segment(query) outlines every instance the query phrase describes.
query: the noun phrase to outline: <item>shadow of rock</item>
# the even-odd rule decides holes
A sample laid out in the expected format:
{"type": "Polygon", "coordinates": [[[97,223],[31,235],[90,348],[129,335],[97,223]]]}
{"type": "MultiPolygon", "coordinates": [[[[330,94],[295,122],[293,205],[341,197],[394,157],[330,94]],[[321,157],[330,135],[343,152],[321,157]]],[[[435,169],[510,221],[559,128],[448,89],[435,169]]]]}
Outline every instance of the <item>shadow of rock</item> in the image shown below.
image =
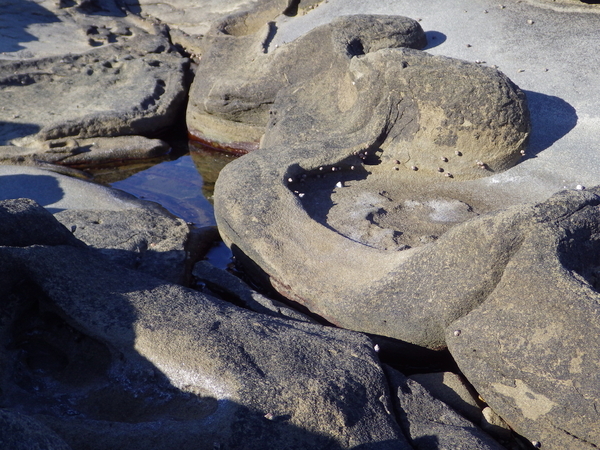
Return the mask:
{"type": "Polygon", "coordinates": [[[421,49],[425,51],[432,48],[436,47],[440,45],[446,41],[446,35],[440,32],[434,31],[426,31],[425,34],[427,41],[427,45],[421,49]]]}
{"type": "MultiPolygon", "coordinates": [[[[34,134],[40,131],[41,127],[42,126],[35,124],[4,121],[0,121],[0,146],[7,146],[11,144],[11,140],[17,138],[21,137],[25,135],[29,135],[34,134]]],[[[2,84],[1,80],[0,84],[2,84]]]]}
{"type": "Polygon", "coordinates": [[[566,135],[576,126],[578,118],[576,110],[567,102],[557,97],[531,91],[525,91],[527,97],[532,125],[531,133],[528,141],[527,154],[528,157],[533,157],[542,151],[548,148],[554,143],[566,135]]]}
{"type": "Polygon", "coordinates": [[[38,203],[43,206],[50,205],[60,201],[64,196],[64,191],[60,186],[56,178],[52,176],[19,174],[15,175],[5,175],[0,177],[0,200],[5,200],[17,198],[33,198],[38,203]]]}
{"type": "Polygon", "coordinates": [[[34,24],[48,24],[60,21],[55,14],[35,2],[27,2],[26,13],[23,12],[24,7],[24,3],[20,1],[3,1],[0,5],[0,53],[7,52],[15,52],[24,49],[20,44],[24,42],[30,42],[39,39],[26,31],[28,27],[34,24]]]}

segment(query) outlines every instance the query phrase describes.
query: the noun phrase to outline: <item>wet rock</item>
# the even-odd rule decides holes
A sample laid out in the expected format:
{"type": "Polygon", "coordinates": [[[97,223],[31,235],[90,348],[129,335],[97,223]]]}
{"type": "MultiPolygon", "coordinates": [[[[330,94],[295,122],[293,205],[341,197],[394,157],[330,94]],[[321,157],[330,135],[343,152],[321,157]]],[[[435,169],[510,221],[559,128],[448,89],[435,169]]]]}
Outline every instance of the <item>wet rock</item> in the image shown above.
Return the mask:
{"type": "MultiPolygon", "coordinates": [[[[271,48],[269,44],[277,30],[273,23],[268,21],[284,10],[274,8],[270,13],[258,12],[241,16],[233,15],[213,27],[211,32],[206,38],[207,49],[197,69],[195,81],[192,85],[187,112],[187,122],[191,133],[199,139],[214,146],[246,151],[256,148],[269,120],[272,105],[281,90],[304,81],[325,78],[330,82],[333,77],[335,82],[328,87],[335,86],[344,81],[341,75],[346,71],[352,57],[386,47],[410,46],[419,48],[425,45],[425,34],[417,22],[407,18],[396,16],[368,16],[360,15],[337,18],[330,24],[321,26],[302,37],[277,48],[271,48]]],[[[314,92],[314,99],[324,100],[319,92],[314,92]]]]}
{"type": "Polygon", "coordinates": [[[471,449],[501,450],[505,448],[469,421],[457,413],[447,405],[435,398],[421,385],[415,381],[405,377],[400,373],[386,366],[386,372],[395,395],[394,399],[401,425],[413,448],[422,450],[431,449],[454,449],[458,448],[471,449]]]}
{"type": "Polygon", "coordinates": [[[8,409],[0,409],[0,443],[3,448],[14,450],[31,450],[35,449],[52,450],[72,450],[56,433],[33,418],[26,415],[17,413],[8,409]]]}
{"type": "Polygon", "coordinates": [[[600,442],[596,406],[600,398],[598,362],[600,358],[599,306],[598,281],[598,260],[600,190],[596,188],[588,191],[565,191],[552,197],[546,202],[523,209],[529,219],[524,219],[518,243],[483,304],[456,321],[447,329],[446,336],[449,348],[465,375],[493,410],[515,430],[532,441],[540,442],[542,448],[555,449],[574,448],[581,449],[596,448],[600,442]]]}
{"type": "Polygon", "coordinates": [[[0,332],[5,375],[2,380],[3,405],[25,414],[32,414],[73,448],[108,449],[131,449],[147,446],[158,449],[271,448],[345,448],[410,449],[394,419],[385,377],[370,340],[360,334],[249,312],[211,297],[119,266],[86,249],[64,246],[0,247],[0,284],[5,301],[0,332]]]}

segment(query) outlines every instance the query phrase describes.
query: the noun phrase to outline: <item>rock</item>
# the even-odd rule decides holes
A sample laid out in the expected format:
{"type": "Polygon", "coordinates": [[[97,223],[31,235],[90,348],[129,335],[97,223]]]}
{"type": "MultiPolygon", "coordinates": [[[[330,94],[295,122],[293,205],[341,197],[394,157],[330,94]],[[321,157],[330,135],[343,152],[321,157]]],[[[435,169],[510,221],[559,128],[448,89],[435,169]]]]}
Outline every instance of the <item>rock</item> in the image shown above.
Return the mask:
{"type": "Polygon", "coordinates": [[[70,245],[77,246],[82,245],[54,216],[31,199],[14,199],[0,202],[0,246],[25,247],[33,245],[70,245]]]}
{"type": "Polygon", "coordinates": [[[60,174],[53,171],[38,168],[23,166],[0,165],[0,200],[20,198],[30,198],[53,213],[69,209],[88,210],[86,209],[99,210],[119,211],[142,207],[156,208],[158,206],[148,202],[144,202],[131,195],[121,191],[60,174]]]}
{"type": "Polygon", "coordinates": [[[473,219],[501,205],[503,200],[467,181],[514,165],[528,135],[529,123],[523,93],[497,70],[447,58],[431,56],[413,49],[382,49],[350,60],[346,75],[327,78],[326,74],[280,91],[272,108],[273,116],[262,141],[263,148],[228,164],[220,174],[215,191],[215,214],[221,234],[240,262],[251,261],[260,267],[264,279],[280,293],[337,326],[386,336],[433,349],[445,348],[444,327],[484,301],[513,244],[503,233],[513,237],[518,221],[510,212],[505,220],[473,219]],[[484,160],[484,170],[475,162],[484,160]],[[452,171],[453,177],[442,176],[452,171]]]}
{"type": "MultiPolygon", "coordinates": [[[[272,23],[266,23],[284,10],[264,7],[269,13],[262,11],[244,15],[233,15],[216,24],[206,38],[206,50],[197,68],[195,81],[192,85],[187,112],[187,121],[190,132],[198,140],[216,147],[223,147],[244,152],[257,148],[266,126],[270,119],[271,106],[281,90],[307,80],[324,78],[330,81],[329,71],[338,74],[345,72],[353,56],[387,47],[412,46],[418,48],[425,45],[425,35],[417,22],[407,18],[396,16],[371,16],[359,15],[338,18],[330,24],[321,26],[302,37],[277,48],[270,48],[269,43],[277,31],[272,23]]],[[[267,2],[267,5],[282,4],[287,2],[267,2]]],[[[321,95],[315,92],[315,99],[321,95]]]]}
{"type": "Polygon", "coordinates": [[[202,291],[208,288],[208,293],[242,307],[264,314],[291,319],[299,320],[312,323],[316,323],[316,321],[308,316],[276,300],[271,299],[253,290],[245,283],[237,277],[224,270],[215,267],[206,261],[200,261],[195,264],[192,274],[197,282],[203,286],[202,291]]]}
{"type": "Polygon", "coordinates": [[[4,449],[17,450],[72,450],[69,446],[50,429],[31,417],[6,409],[0,409],[0,444],[4,449]]]}
{"type": "Polygon", "coordinates": [[[143,201],[121,191],[36,168],[17,166],[0,166],[0,200],[20,198],[33,198],[37,203],[26,200],[9,200],[8,205],[15,205],[15,209],[8,209],[11,219],[3,221],[9,234],[4,235],[14,237],[17,241],[3,245],[57,245],[83,241],[98,253],[118,264],[143,271],[172,282],[187,284],[191,273],[188,251],[194,251],[186,248],[191,230],[185,221],[174,216],[155,203],[143,201]],[[38,243],[29,240],[36,236],[41,239],[38,243]],[[41,205],[56,216],[51,216],[41,205]]]}
{"type": "Polygon", "coordinates": [[[89,210],[67,210],[55,214],[56,218],[79,239],[116,264],[141,271],[170,282],[187,285],[188,281],[186,245],[190,231],[186,222],[162,210],[145,208],[138,208],[123,211],[89,210]]]}
{"type": "Polygon", "coordinates": [[[510,439],[512,435],[512,431],[506,422],[494,411],[488,406],[482,409],[482,414],[483,416],[480,422],[481,428],[492,436],[493,436],[497,439],[506,440],[510,439]]]}
{"type": "Polygon", "coordinates": [[[52,246],[0,247],[0,288],[5,301],[0,332],[4,375],[2,379],[3,405],[24,414],[32,414],[73,448],[134,450],[141,447],[195,449],[321,448],[410,449],[394,418],[386,380],[370,339],[357,333],[249,312],[204,294],[133,271],[98,256],[89,249],[65,245],[52,246]]]}
{"type": "Polygon", "coordinates": [[[36,142],[60,139],[65,137],[84,138],[137,134],[142,135],[151,135],[172,125],[185,99],[184,76],[187,61],[175,52],[171,52],[168,39],[164,36],[139,35],[122,44],[114,44],[76,55],[69,55],[13,62],[0,62],[0,84],[5,105],[0,111],[0,120],[5,123],[0,132],[0,144],[27,147],[35,146],[36,142]],[[41,105],[38,101],[41,97],[45,99],[41,105]]]}
{"type": "Polygon", "coordinates": [[[430,449],[470,449],[502,450],[505,448],[472,423],[457,413],[444,403],[436,399],[421,385],[415,381],[405,377],[400,373],[386,366],[386,372],[395,393],[394,400],[402,428],[408,437],[413,448],[421,450],[430,449]]]}
{"type": "Polygon", "coordinates": [[[459,375],[449,372],[431,373],[415,374],[408,377],[411,381],[412,379],[424,387],[436,398],[442,401],[470,421],[478,425],[483,418],[482,409],[482,402],[477,399],[478,395],[468,383],[459,375]]]}
{"type": "Polygon", "coordinates": [[[520,235],[504,269],[500,272],[484,303],[450,325],[445,332],[448,346],[462,371],[488,404],[513,429],[531,441],[539,442],[544,449],[592,449],[600,445],[597,405],[600,398],[600,373],[598,369],[600,358],[600,323],[596,319],[600,313],[598,287],[598,255],[600,188],[581,191],[563,191],[543,203],[521,209],[522,222],[520,235]]]}
{"type": "Polygon", "coordinates": [[[74,139],[70,138],[39,142],[40,148],[32,148],[12,146],[0,146],[0,163],[7,164],[23,164],[34,165],[40,162],[72,166],[83,168],[120,163],[130,160],[155,158],[166,155],[170,149],[170,145],[160,139],[150,139],[140,136],[122,136],[113,138],[99,137],[88,139],[74,139]]]}

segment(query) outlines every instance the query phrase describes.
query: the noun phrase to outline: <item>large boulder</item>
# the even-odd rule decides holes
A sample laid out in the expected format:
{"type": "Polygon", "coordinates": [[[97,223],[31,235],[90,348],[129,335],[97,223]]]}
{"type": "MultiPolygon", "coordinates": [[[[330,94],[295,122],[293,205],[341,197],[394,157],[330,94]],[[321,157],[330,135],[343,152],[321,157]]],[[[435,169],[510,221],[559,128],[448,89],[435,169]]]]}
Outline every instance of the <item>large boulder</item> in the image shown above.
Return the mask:
{"type": "MultiPolygon", "coordinates": [[[[244,156],[223,168],[215,188],[215,215],[224,240],[247,267],[255,267],[278,292],[338,326],[391,337],[433,349],[445,348],[444,327],[481,303],[505,263],[510,234],[518,221],[508,214],[505,221],[481,221],[453,233],[457,225],[495,208],[500,200],[474,189],[469,180],[506,169],[519,160],[530,129],[524,95],[506,76],[494,69],[405,48],[374,48],[372,52],[348,58],[343,70],[332,69],[312,78],[294,83],[277,93],[261,149],[244,156]]],[[[344,21],[361,23],[366,19],[347,17],[344,21]]]]}
{"type": "MultiPolygon", "coordinates": [[[[282,46],[271,47],[270,42],[277,31],[273,22],[268,22],[269,16],[263,11],[248,15],[233,15],[216,24],[205,39],[207,48],[197,69],[195,80],[192,85],[187,112],[187,123],[191,133],[196,138],[213,146],[246,151],[256,149],[270,119],[272,105],[281,90],[307,80],[331,77],[330,71],[340,76],[339,83],[353,57],[388,47],[423,47],[426,43],[424,32],[416,21],[398,16],[370,16],[360,15],[336,18],[332,23],[319,27],[302,37],[282,46]]],[[[320,98],[320,94],[315,92],[315,98],[320,98]]],[[[283,9],[274,12],[281,13],[283,9]]]]}
{"type": "Polygon", "coordinates": [[[600,446],[600,432],[597,406],[600,401],[600,299],[599,288],[600,188],[587,191],[569,191],[558,194],[546,202],[526,209],[527,217],[513,252],[482,305],[451,324],[446,331],[448,346],[461,369],[483,398],[513,429],[548,449],[592,449],[600,446]]]}

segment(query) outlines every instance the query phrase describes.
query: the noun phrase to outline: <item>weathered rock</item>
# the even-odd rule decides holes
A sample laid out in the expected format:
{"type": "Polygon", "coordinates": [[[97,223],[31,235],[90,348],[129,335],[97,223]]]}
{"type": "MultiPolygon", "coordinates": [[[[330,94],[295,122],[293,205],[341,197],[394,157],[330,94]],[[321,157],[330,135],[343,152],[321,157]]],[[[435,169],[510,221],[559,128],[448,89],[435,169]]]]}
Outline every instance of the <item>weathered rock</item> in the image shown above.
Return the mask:
{"type": "Polygon", "coordinates": [[[32,148],[13,146],[0,146],[0,164],[23,164],[34,165],[41,162],[80,167],[87,167],[121,163],[125,161],[155,158],[166,155],[170,149],[170,145],[159,139],[150,139],[140,136],[122,136],[118,137],[99,137],[88,139],[77,139],[70,138],[39,142],[39,148],[32,148]]]}
{"type": "Polygon", "coordinates": [[[252,313],[192,290],[173,285],[104,260],[86,248],[37,246],[29,247],[0,247],[0,289],[5,300],[1,327],[3,371],[2,383],[3,405],[20,412],[33,414],[74,449],[136,449],[142,446],[158,449],[319,448],[410,449],[392,415],[386,380],[370,340],[360,334],[252,313]]]}
{"type": "Polygon", "coordinates": [[[20,198],[33,198],[37,203],[27,200],[9,200],[5,216],[11,218],[2,221],[3,229],[10,232],[3,235],[3,239],[14,238],[15,242],[4,241],[4,245],[55,245],[79,242],[77,238],[90,246],[98,253],[117,263],[133,269],[137,269],[172,282],[187,284],[191,271],[186,250],[194,251],[186,248],[191,230],[185,221],[174,216],[155,203],[143,201],[121,191],[36,168],[18,166],[0,166],[0,200],[20,198]],[[54,217],[39,205],[54,213],[54,217]],[[37,243],[30,240],[35,238],[40,239],[37,243]]]}
{"type": "Polygon", "coordinates": [[[33,245],[82,245],[56,218],[33,200],[20,198],[22,199],[7,200],[0,202],[0,246],[26,247],[33,245]]]}
{"type": "Polygon", "coordinates": [[[415,381],[405,377],[400,373],[386,366],[386,372],[395,393],[394,400],[402,428],[414,449],[423,450],[452,449],[487,450],[503,450],[504,447],[444,403],[435,398],[421,385],[415,381]]]}
{"type": "Polygon", "coordinates": [[[290,70],[284,65],[277,71],[286,75],[289,82],[273,81],[266,91],[255,90],[260,77],[248,78],[252,83],[239,85],[233,97],[227,79],[193,91],[213,115],[246,125],[256,118],[257,127],[269,110],[271,115],[259,150],[230,163],[220,174],[215,193],[215,213],[221,233],[240,261],[253,261],[277,291],[338,326],[395,338],[434,349],[444,347],[445,326],[478,305],[506,257],[506,244],[482,236],[481,245],[492,250],[481,254],[469,231],[442,239],[454,226],[493,208],[490,199],[463,180],[478,178],[508,168],[519,160],[529,132],[529,119],[524,94],[505,76],[493,68],[428,54],[401,46],[418,46],[423,33],[410,19],[381,16],[346,16],[321,27],[265,56],[284,63],[274,55],[298,56],[300,51],[320,52],[327,64],[311,75],[300,56],[290,70]],[[260,96],[264,111],[249,106],[249,91],[260,96]],[[403,33],[391,34],[395,24],[403,33]]]}
{"type": "Polygon", "coordinates": [[[274,316],[304,321],[312,323],[316,323],[316,321],[308,316],[299,312],[280,302],[269,298],[253,290],[245,283],[235,276],[221,269],[215,267],[206,261],[199,261],[194,267],[192,274],[195,278],[196,282],[201,284],[208,289],[208,293],[242,307],[257,312],[274,316]]]}
{"type": "MultiPolygon", "coordinates": [[[[387,47],[411,46],[419,48],[425,45],[425,35],[417,22],[407,18],[396,16],[351,16],[338,18],[331,23],[317,28],[301,38],[277,48],[270,48],[269,43],[276,31],[267,14],[263,12],[252,15],[234,15],[217,24],[207,38],[207,49],[197,69],[195,81],[192,85],[187,112],[187,123],[191,133],[199,139],[214,146],[219,146],[246,151],[256,148],[269,120],[271,107],[279,92],[286,87],[311,79],[331,78],[331,73],[344,74],[352,57],[387,47]]],[[[315,97],[322,101],[320,93],[315,92],[315,97]]],[[[282,12],[272,8],[272,14],[282,12]]],[[[340,79],[332,87],[344,81],[340,79]]]]}
{"type": "Polygon", "coordinates": [[[31,417],[11,411],[7,409],[0,409],[0,445],[3,449],[18,450],[72,450],[69,446],[50,429],[31,417]]]}
{"type": "Polygon", "coordinates": [[[53,140],[68,137],[81,138],[137,134],[142,135],[154,134],[172,125],[185,99],[184,72],[187,61],[175,52],[169,52],[170,44],[166,36],[150,36],[141,34],[122,44],[112,44],[78,55],[70,55],[14,62],[0,62],[0,87],[5,105],[0,111],[0,120],[4,122],[0,134],[0,143],[28,147],[39,141],[53,140]],[[40,97],[45,100],[40,104],[40,97]]]}
{"type": "Polygon", "coordinates": [[[600,188],[587,191],[565,191],[536,206],[524,208],[519,241],[483,304],[448,326],[446,336],[449,348],[463,372],[488,404],[517,432],[548,449],[592,449],[600,445],[599,417],[597,407],[600,397],[600,334],[598,280],[599,254],[600,188]]]}

